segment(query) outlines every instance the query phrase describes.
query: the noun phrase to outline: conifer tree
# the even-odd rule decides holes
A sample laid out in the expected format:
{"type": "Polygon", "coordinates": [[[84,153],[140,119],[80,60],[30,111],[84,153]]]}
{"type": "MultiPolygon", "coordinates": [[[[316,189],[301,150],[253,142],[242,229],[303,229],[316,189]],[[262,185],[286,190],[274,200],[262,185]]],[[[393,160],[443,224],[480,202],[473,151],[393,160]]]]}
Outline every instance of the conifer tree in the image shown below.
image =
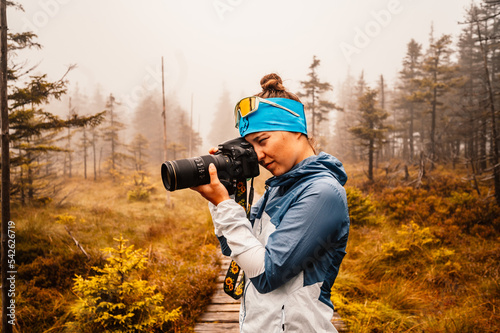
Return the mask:
{"type": "Polygon", "coordinates": [[[438,156],[436,151],[437,147],[436,136],[437,138],[438,121],[445,118],[445,113],[446,105],[443,104],[443,95],[448,92],[457,85],[456,75],[457,73],[457,66],[451,63],[450,56],[452,52],[451,46],[452,40],[450,35],[443,35],[438,40],[434,40],[433,29],[431,29],[430,41],[430,45],[422,64],[422,78],[417,80],[420,85],[420,94],[416,98],[423,98],[427,101],[431,118],[429,138],[430,139],[429,150],[429,156],[431,161],[435,162],[438,156]]]}
{"type": "MultiPolygon", "coordinates": [[[[148,146],[145,151],[150,157],[150,164],[159,164],[164,162],[163,151],[163,126],[162,113],[161,92],[155,91],[144,93],[144,97],[139,102],[134,115],[134,127],[135,133],[143,136],[148,142],[148,146]]],[[[200,136],[191,126],[187,113],[179,104],[176,100],[175,95],[171,95],[166,98],[167,126],[167,138],[168,142],[167,149],[169,153],[169,159],[172,159],[173,147],[179,153],[178,147],[183,146],[183,151],[188,153],[191,142],[191,151],[196,151],[201,144],[201,140],[200,136]]]]}
{"type": "Polygon", "coordinates": [[[134,158],[134,169],[137,171],[145,171],[146,161],[148,157],[147,150],[149,143],[146,137],[140,133],[139,133],[134,136],[133,140],[129,146],[129,150],[134,158]]]}
{"type": "MultiPolygon", "coordinates": [[[[101,142],[102,134],[97,125],[92,124],[88,126],[89,132],[89,145],[92,149],[93,171],[93,180],[96,181],[98,173],[98,150],[102,151],[99,146],[101,142]]],[[[91,113],[96,112],[102,112],[103,108],[105,104],[104,98],[100,92],[100,87],[97,87],[94,93],[93,97],[89,106],[89,110],[91,113]]],[[[99,169],[100,171],[100,164],[99,169]]]]}
{"type": "Polygon", "coordinates": [[[88,149],[90,146],[90,142],[88,136],[88,131],[86,126],[85,125],[82,129],[82,136],[80,146],[82,148],[82,152],[84,167],[84,179],[87,179],[87,167],[88,153],[88,149]]]}
{"type": "MultiPolygon", "coordinates": [[[[160,164],[164,162],[163,145],[163,120],[161,115],[162,111],[161,96],[161,91],[152,91],[144,93],[135,110],[134,115],[134,132],[143,136],[149,143],[147,150],[147,153],[150,157],[151,164],[160,164]]],[[[166,108],[170,109],[170,98],[168,98],[168,102],[166,108]]]]}
{"type": "Polygon", "coordinates": [[[398,106],[404,110],[406,115],[402,121],[407,124],[407,135],[409,148],[408,157],[409,161],[412,162],[415,155],[415,123],[418,116],[420,107],[423,101],[418,95],[419,85],[417,81],[421,76],[422,46],[413,39],[411,39],[407,46],[407,51],[404,59],[403,60],[403,67],[399,74],[399,89],[400,93],[397,99],[398,106]]]}
{"type": "MultiPolygon", "coordinates": [[[[68,128],[66,135],[60,139],[66,141],[64,159],[64,174],[71,178],[72,177],[75,163],[79,163],[83,157],[84,171],[85,178],[87,178],[87,166],[88,148],[90,145],[87,134],[87,126],[75,129],[68,128]],[[79,154],[79,148],[82,148],[82,154],[79,154]]],[[[74,90],[68,98],[67,119],[70,119],[76,116],[80,113],[89,114],[88,109],[88,98],[81,91],[78,84],[76,84],[74,90]]]]}
{"type": "Polygon", "coordinates": [[[348,72],[346,79],[341,83],[337,98],[339,102],[339,106],[344,110],[335,123],[335,133],[336,139],[334,140],[335,146],[335,154],[343,160],[349,159],[353,160],[358,155],[354,153],[356,148],[354,144],[354,139],[348,129],[355,121],[355,113],[357,109],[357,99],[355,93],[355,78],[348,72]]]}
{"type": "Polygon", "coordinates": [[[119,137],[119,132],[125,128],[124,124],[119,119],[116,109],[117,103],[114,96],[110,94],[106,102],[106,109],[107,123],[103,130],[103,137],[104,141],[109,142],[110,154],[109,154],[106,167],[108,172],[112,175],[113,179],[123,171],[124,161],[128,157],[120,152],[120,147],[122,144],[119,137]]]}
{"type": "Polygon", "coordinates": [[[376,101],[377,91],[367,87],[364,90],[364,94],[359,99],[359,107],[360,117],[358,120],[359,124],[348,129],[360,140],[362,146],[365,148],[368,156],[368,179],[373,182],[374,157],[377,151],[380,149],[389,127],[384,124],[384,120],[388,117],[388,113],[384,110],[377,107],[377,99],[376,101]]]}
{"type": "Polygon", "coordinates": [[[313,61],[309,67],[310,71],[308,74],[309,80],[300,82],[303,90],[303,92],[298,92],[297,96],[306,98],[305,106],[310,115],[311,136],[315,139],[318,134],[317,129],[320,123],[328,119],[329,112],[333,110],[343,110],[334,103],[322,98],[323,94],[333,89],[330,83],[321,81],[318,76],[317,69],[320,64],[320,60],[313,56],[313,61]]]}
{"type": "Polygon", "coordinates": [[[487,168],[487,120],[484,116],[483,98],[486,94],[485,79],[483,73],[481,64],[482,58],[481,53],[476,44],[477,36],[475,26],[473,22],[474,6],[471,6],[466,15],[468,21],[464,27],[460,36],[458,44],[458,51],[459,57],[458,62],[460,70],[460,74],[464,77],[464,83],[461,89],[457,92],[462,106],[457,114],[458,121],[458,134],[464,138],[465,151],[464,152],[465,156],[475,173],[479,173],[487,168]]]}
{"type": "Polygon", "coordinates": [[[211,123],[211,129],[208,135],[208,141],[210,145],[215,146],[231,139],[238,136],[238,130],[235,128],[233,112],[234,107],[234,103],[231,99],[229,92],[226,87],[224,87],[219,98],[214,115],[213,115],[211,123]]]}
{"type": "MultiPolygon", "coordinates": [[[[67,129],[66,141],[67,140],[66,146],[65,148],[66,152],[64,160],[64,175],[68,174],[68,177],[71,178],[72,176],[72,153],[71,142],[72,134],[71,129],[69,126],[67,129]]],[[[71,101],[71,97],[69,98],[68,109],[68,114],[67,119],[71,119],[74,115],[76,115],[75,109],[72,105],[71,101]]]]}
{"type": "Polygon", "coordinates": [[[498,134],[497,113],[499,108],[496,96],[496,85],[494,81],[497,71],[495,63],[499,60],[499,55],[495,56],[495,45],[491,45],[489,41],[498,39],[499,28],[497,18],[499,12],[495,3],[487,3],[486,11],[479,13],[477,6],[473,10],[472,21],[476,28],[478,44],[482,60],[482,69],[485,80],[486,94],[486,101],[485,105],[488,111],[490,127],[490,162],[493,167],[493,174],[495,193],[496,204],[500,204],[500,139],[498,134]],[[488,30],[488,23],[493,19],[493,28],[488,30]]]}
{"type": "Polygon", "coordinates": [[[358,99],[363,96],[367,87],[367,85],[366,81],[364,77],[364,70],[362,70],[358,79],[356,82],[355,87],[355,92],[356,100],[360,100],[358,99]]]}
{"type": "MultiPolygon", "coordinates": [[[[359,109],[359,100],[363,95],[367,88],[367,84],[364,77],[364,70],[362,70],[357,81],[355,83],[353,88],[354,98],[354,103],[349,120],[348,126],[349,134],[353,135],[352,131],[349,130],[349,128],[353,126],[358,120],[361,117],[359,109]]],[[[355,158],[355,160],[364,160],[364,149],[356,143],[356,136],[353,140],[353,145],[352,154],[355,158]]]]}
{"type": "Polygon", "coordinates": [[[40,179],[41,157],[51,152],[61,152],[65,150],[55,144],[57,133],[64,129],[83,126],[87,124],[97,124],[102,121],[103,113],[81,118],[76,115],[65,121],[40,107],[48,103],[51,98],[59,99],[66,91],[66,81],[62,78],[55,82],[46,81],[46,75],[32,77],[25,87],[15,87],[9,97],[11,101],[11,111],[9,116],[13,151],[12,158],[12,166],[18,171],[14,180],[18,182],[13,186],[13,191],[23,203],[34,201],[37,192],[41,192],[44,188],[43,183],[37,183],[40,179]]]}
{"type": "MultiPolygon", "coordinates": [[[[198,133],[194,131],[191,127],[189,119],[188,114],[184,109],[177,105],[174,110],[174,114],[169,117],[174,121],[175,127],[171,132],[173,136],[173,140],[169,142],[168,149],[169,152],[172,152],[171,147],[184,147],[180,150],[185,153],[181,156],[177,156],[177,158],[185,158],[193,156],[188,156],[189,152],[194,152],[201,144],[201,139],[198,133]]],[[[233,135],[232,138],[233,138],[237,135],[233,135]]],[[[234,127],[234,121],[233,123],[233,129],[234,127]]]]}
{"type": "Polygon", "coordinates": [[[108,262],[103,268],[93,267],[97,274],[85,280],[81,275],[76,277],[73,290],[80,297],[71,310],[75,320],[68,322],[65,326],[72,332],[90,333],[95,332],[148,332],[161,329],[164,323],[177,320],[180,315],[180,308],[168,312],[162,305],[164,296],[156,291],[156,287],[141,279],[139,274],[145,267],[147,261],[146,250],[134,250],[134,245],[126,246],[127,240],[121,237],[113,240],[118,242],[117,248],[105,248],[103,252],[109,255],[108,262]]]}

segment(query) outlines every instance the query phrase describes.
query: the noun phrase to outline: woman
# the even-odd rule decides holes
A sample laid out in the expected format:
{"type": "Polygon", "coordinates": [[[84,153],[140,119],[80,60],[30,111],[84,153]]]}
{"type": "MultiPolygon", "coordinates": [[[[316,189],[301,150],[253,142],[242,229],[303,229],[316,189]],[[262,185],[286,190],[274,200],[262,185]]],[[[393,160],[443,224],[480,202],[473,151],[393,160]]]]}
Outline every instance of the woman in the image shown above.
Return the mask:
{"type": "Polygon", "coordinates": [[[348,179],[341,163],[334,157],[323,152],[316,155],[308,140],[306,121],[303,106],[295,95],[286,91],[279,76],[275,74],[268,74],[261,79],[262,92],[254,96],[241,100],[235,108],[235,119],[241,135],[252,144],[261,164],[275,176],[266,181],[267,189],[265,194],[252,208],[249,220],[243,208],[230,198],[227,191],[217,177],[217,170],[212,163],[209,168],[211,183],[193,188],[208,200],[216,234],[220,239],[224,255],[229,255],[245,271],[245,286],[240,313],[240,331],[249,333],[266,332],[337,332],[332,323],[333,305],[330,299],[330,292],[345,253],[349,229],[349,219],[346,196],[343,186],[348,179]]]}

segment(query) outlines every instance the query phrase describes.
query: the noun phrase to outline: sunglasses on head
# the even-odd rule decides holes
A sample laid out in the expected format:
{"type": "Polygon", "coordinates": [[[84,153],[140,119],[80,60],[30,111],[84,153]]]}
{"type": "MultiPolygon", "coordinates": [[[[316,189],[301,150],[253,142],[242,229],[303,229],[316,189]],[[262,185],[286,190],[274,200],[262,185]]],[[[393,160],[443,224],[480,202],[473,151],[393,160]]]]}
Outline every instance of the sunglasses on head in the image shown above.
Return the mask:
{"type": "Polygon", "coordinates": [[[287,111],[297,117],[301,117],[297,113],[285,107],[273,102],[263,98],[255,96],[250,96],[252,97],[247,97],[240,100],[236,105],[234,110],[235,126],[237,128],[239,127],[239,123],[241,119],[258,110],[259,106],[259,103],[263,103],[268,104],[274,107],[280,108],[287,111]]]}

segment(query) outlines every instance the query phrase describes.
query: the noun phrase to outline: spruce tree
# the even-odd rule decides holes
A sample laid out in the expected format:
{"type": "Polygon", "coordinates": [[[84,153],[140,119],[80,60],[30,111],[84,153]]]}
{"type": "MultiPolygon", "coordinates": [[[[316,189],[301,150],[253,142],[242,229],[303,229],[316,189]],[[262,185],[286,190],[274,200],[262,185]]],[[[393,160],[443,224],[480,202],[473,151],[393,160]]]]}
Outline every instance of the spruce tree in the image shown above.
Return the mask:
{"type": "Polygon", "coordinates": [[[81,117],[74,115],[68,119],[64,120],[41,108],[48,103],[51,98],[59,99],[66,91],[66,81],[62,78],[55,82],[50,82],[46,79],[46,75],[32,77],[30,81],[23,87],[15,87],[9,97],[11,101],[9,120],[11,132],[12,153],[13,181],[13,194],[17,196],[22,203],[33,202],[39,193],[45,189],[47,184],[42,177],[41,170],[44,155],[53,152],[61,152],[66,151],[56,144],[56,135],[64,129],[84,126],[88,124],[99,124],[103,117],[102,113],[86,117],[81,117]]]}
{"type": "MultiPolygon", "coordinates": [[[[423,101],[418,95],[419,85],[417,81],[421,76],[422,46],[413,39],[407,44],[407,51],[404,59],[403,60],[403,67],[399,74],[399,93],[397,99],[398,106],[405,111],[405,116],[402,120],[407,126],[406,134],[407,134],[409,150],[408,155],[408,159],[411,163],[415,155],[415,134],[416,120],[419,116],[421,105],[423,101]]],[[[422,128],[419,132],[421,133],[422,128]]]]}
{"type": "Polygon", "coordinates": [[[102,251],[110,256],[105,260],[109,261],[103,268],[93,267],[97,274],[86,279],[81,276],[76,276],[73,290],[79,298],[71,310],[74,318],[65,325],[70,332],[90,333],[95,332],[123,332],[131,333],[148,332],[160,330],[165,323],[177,320],[180,314],[180,308],[168,312],[162,305],[164,297],[161,293],[157,292],[155,286],[149,284],[148,280],[142,280],[139,274],[145,267],[148,260],[144,249],[134,250],[134,245],[126,246],[127,240],[121,237],[113,239],[118,242],[117,248],[106,248],[102,251]]]}
{"type": "Polygon", "coordinates": [[[216,109],[211,121],[211,129],[207,138],[210,145],[214,147],[222,143],[238,136],[238,131],[235,127],[233,111],[235,103],[232,101],[228,90],[224,87],[221,92],[218,102],[217,101],[216,109]]]}
{"type": "Polygon", "coordinates": [[[384,140],[389,127],[384,124],[384,120],[388,117],[388,113],[384,110],[377,107],[377,91],[367,87],[364,90],[364,94],[358,99],[360,117],[358,120],[358,125],[349,128],[349,131],[360,140],[360,144],[365,148],[368,158],[368,179],[373,182],[374,157],[377,151],[379,151],[384,140]]]}
{"type": "Polygon", "coordinates": [[[303,91],[296,94],[300,97],[305,97],[305,102],[306,110],[310,115],[310,123],[311,129],[310,134],[314,139],[320,134],[317,130],[320,124],[321,123],[329,119],[329,113],[333,110],[343,110],[334,103],[323,98],[323,94],[333,89],[330,83],[321,81],[318,76],[317,69],[320,64],[320,60],[313,56],[313,61],[309,67],[310,71],[308,74],[309,81],[300,81],[303,91]]]}
{"type": "Polygon", "coordinates": [[[422,67],[422,78],[417,80],[420,85],[420,91],[416,98],[422,98],[426,100],[431,118],[430,122],[429,145],[428,149],[429,157],[432,162],[436,161],[438,157],[437,150],[437,138],[438,122],[444,120],[446,117],[445,111],[447,106],[443,103],[443,97],[451,88],[456,87],[457,83],[456,77],[457,71],[457,66],[451,62],[450,57],[452,53],[451,45],[452,40],[450,35],[444,35],[435,41],[433,34],[433,29],[431,29],[430,42],[429,48],[423,60],[422,67]]]}

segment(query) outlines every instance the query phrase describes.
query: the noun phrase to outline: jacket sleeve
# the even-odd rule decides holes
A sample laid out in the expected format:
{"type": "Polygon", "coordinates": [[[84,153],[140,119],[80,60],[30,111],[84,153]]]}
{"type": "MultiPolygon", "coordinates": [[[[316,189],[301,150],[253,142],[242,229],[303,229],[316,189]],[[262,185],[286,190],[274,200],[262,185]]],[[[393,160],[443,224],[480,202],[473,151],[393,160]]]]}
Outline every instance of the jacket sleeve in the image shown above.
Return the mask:
{"type": "Polygon", "coordinates": [[[333,182],[323,181],[313,183],[305,189],[291,205],[283,216],[276,230],[270,235],[266,246],[265,257],[265,270],[257,276],[250,276],[252,282],[257,290],[261,293],[267,293],[281,286],[302,271],[308,271],[310,276],[318,275],[317,282],[324,278],[324,274],[328,274],[328,268],[333,262],[339,265],[345,251],[349,226],[349,218],[345,191],[341,185],[333,182]]]}
{"type": "Polygon", "coordinates": [[[247,219],[245,210],[237,203],[233,200],[229,199],[220,203],[216,206],[209,204],[209,206],[216,234],[220,241],[223,254],[228,255],[240,265],[248,277],[252,277],[261,274],[264,269],[265,248],[252,233],[251,222],[247,219]]]}
{"type": "Polygon", "coordinates": [[[302,271],[314,269],[315,265],[329,255],[332,260],[338,260],[336,252],[341,252],[345,250],[349,225],[347,206],[344,189],[339,185],[328,182],[314,182],[303,191],[296,200],[287,210],[275,231],[270,235],[265,248],[253,234],[250,222],[246,217],[244,209],[232,200],[227,200],[216,206],[210,205],[212,217],[217,235],[223,235],[231,252],[231,256],[242,268],[260,293],[266,293],[278,288],[287,282],[302,271]]]}

